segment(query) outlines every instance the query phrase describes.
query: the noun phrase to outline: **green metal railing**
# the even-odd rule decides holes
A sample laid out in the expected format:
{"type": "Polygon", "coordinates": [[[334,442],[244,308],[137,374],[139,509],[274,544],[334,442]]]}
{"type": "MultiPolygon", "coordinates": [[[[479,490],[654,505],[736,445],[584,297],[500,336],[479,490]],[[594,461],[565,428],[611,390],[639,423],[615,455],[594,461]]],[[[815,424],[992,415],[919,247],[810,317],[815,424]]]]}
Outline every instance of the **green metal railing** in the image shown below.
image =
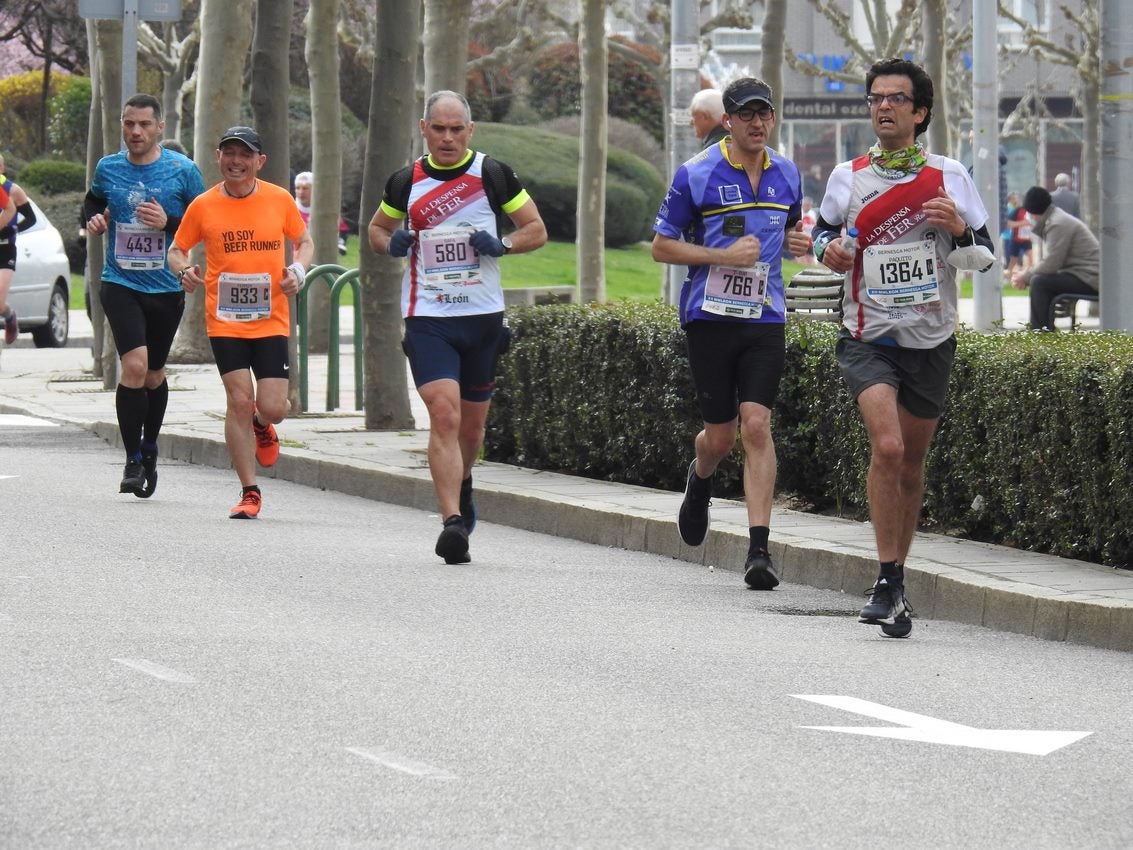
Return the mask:
{"type": "Polygon", "coordinates": [[[323,264],[310,269],[297,297],[299,337],[298,345],[300,365],[300,403],[304,412],[309,411],[309,377],[308,372],[309,346],[308,292],[312,286],[324,280],[330,288],[330,311],[326,411],[334,411],[339,406],[340,386],[340,327],[339,304],[343,289],[349,285],[353,295],[353,336],[354,354],[355,410],[363,410],[364,376],[364,362],[361,296],[358,270],[346,268],[336,264],[323,264]]]}

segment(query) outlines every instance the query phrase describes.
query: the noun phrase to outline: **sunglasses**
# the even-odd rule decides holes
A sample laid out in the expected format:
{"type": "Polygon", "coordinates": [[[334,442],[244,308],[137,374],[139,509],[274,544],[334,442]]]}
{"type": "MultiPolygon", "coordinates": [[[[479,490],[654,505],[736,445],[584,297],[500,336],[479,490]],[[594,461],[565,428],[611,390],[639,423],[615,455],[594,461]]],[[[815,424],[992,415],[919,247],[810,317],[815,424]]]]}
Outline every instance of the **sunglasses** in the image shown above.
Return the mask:
{"type": "Polygon", "coordinates": [[[887,101],[894,107],[900,107],[913,101],[912,97],[902,92],[898,92],[890,94],[869,94],[864,97],[870,107],[879,106],[887,101]]]}

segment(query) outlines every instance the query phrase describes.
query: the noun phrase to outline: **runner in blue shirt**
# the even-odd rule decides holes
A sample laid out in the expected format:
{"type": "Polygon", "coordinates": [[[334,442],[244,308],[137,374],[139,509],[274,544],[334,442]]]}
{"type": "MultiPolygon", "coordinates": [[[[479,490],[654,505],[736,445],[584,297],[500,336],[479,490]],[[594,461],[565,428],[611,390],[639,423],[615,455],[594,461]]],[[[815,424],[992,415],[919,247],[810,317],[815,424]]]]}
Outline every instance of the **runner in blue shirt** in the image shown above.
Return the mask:
{"type": "Polygon", "coordinates": [[[204,190],[201,174],[190,158],[160,146],[164,126],[160,101],[150,95],[138,94],[126,100],[122,115],[123,138],[127,149],[100,159],[82,208],[88,234],[95,236],[107,233],[106,259],[101,275],[100,298],[121,359],[121,375],[116,397],[116,411],[127,460],[119,492],[148,498],[156,487],[157,440],[169,397],[164,367],[184,308],[184,293],[177,278],[169,271],[166,258],[168,243],[189,203],[204,190]]]}
{"type": "Polygon", "coordinates": [[[731,134],[680,166],[655,221],[652,254],[655,261],[689,266],[680,297],[680,322],[687,334],[689,358],[704,426],[695,440],[696,457],[689,465],[685,494],[677,522],[683,541],[698,547],[707,536],[714,469],[734,450],[738,426],[744,449],[744,486],[751,541],[745,565],[745,582],[753,589],[771,590],[780,582],[768,550],[769,525],[776,473],[776,459],[770,424],[785,356],[785,311],[781,258],[784,248],[794,256],[803,256],[811,245],[801,220],[801,179],[796,165],[767,147],[767,139],[776,122],[771,88],[761,80],[741,77],[724,90],[725,125],[731,134]]]}

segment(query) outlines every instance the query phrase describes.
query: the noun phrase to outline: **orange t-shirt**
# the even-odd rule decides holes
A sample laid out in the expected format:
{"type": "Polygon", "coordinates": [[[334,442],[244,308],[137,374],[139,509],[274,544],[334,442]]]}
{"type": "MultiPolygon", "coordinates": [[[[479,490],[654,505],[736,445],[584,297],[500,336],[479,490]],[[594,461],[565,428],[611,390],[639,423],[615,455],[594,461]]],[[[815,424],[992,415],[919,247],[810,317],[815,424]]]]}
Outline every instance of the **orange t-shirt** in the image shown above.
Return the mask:
{"type": "Polygon", "coordinates": [[[286,272],[285,240],[296,241],[306,229],[292,196],[280,186],[259,180],[256,191],[246,198],[231,198],[222,192],[219,184],[201,194],[190,203],[174,238],[177,247],[187,253],[200,242],[204,241],[206,260],[205,289],[205,311],[207,334],[211,337],[261,338],[271,336],[290,336],[290,320],[288,300],[279,285],[286,272]]]}

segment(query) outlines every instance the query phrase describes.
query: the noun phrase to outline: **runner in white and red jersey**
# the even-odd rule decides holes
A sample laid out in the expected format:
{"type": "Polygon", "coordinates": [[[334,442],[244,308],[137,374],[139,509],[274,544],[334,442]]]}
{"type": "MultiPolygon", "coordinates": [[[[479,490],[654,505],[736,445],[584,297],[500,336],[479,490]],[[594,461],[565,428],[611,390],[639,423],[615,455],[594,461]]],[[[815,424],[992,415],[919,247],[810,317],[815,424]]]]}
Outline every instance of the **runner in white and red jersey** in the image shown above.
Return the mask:
{"type": "Polygon", "coordinates": [[[405,319],[404,346],[418,391],[430,414],[429,465],[444,524],[434,552],[451,565],[470,561],[468,538],[477,520],[472,494],[472,467],[482,447],[498,357],[508,345],[499,262],[502,256],[536,250],[547,241],[547,231],[536,206],[509,166],[468,148],[474,127],[467,99],[454,91],[439,91],[429,95],[419,127],[429,153],[389,178],[382,200],[368,227],[369,242],[375,252],[409,258],[402,280],[402,308],[405,319]],[[500,226],[503,215],[509,217],[515,230],[505,237],[500,226]]]}
{"type": "Polygon", "coordinates": [[[842,374],[856,399],[869,435],[872,453],[868,482],[868,502],[878,550],[879,576],[859,621],[881,625],[888,635],[906,636],[911,628],[904,591],[904,565],[916,529],[923,498],[925,457],[945,402],[954,354],[958,295],[955,270],[989,267],[994,261],[985,208],[965,167],[950,158],[930,154],[915,140],[929,126],[933,101],[933,81],[919,65],[899,58],[876,62],[866,74],[866,96],[878,142],[866,155],[837,166],[830,177],[814,231],[816,257],[834,271],[845,273],[843,326],[836,350],[842,374]]]}

